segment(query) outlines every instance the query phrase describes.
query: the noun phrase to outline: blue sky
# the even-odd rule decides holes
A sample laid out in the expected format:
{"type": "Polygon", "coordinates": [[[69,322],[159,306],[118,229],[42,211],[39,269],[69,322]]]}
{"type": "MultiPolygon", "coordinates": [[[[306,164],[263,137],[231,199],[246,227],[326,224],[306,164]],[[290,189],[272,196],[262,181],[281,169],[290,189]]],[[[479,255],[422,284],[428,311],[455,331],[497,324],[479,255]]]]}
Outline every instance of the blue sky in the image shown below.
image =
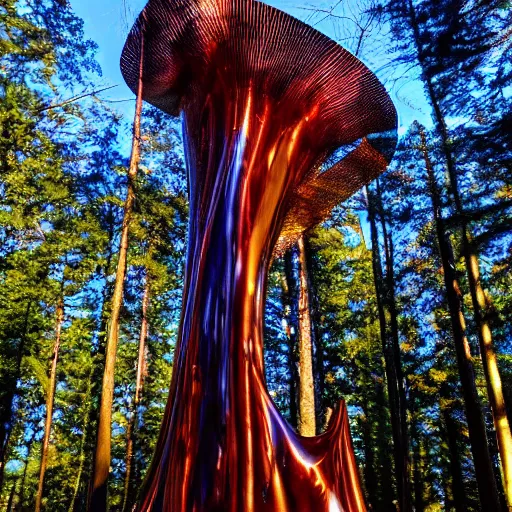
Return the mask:
{"type": "Polygon", "coordinates": [[[110,91],[104,97],[120,99],[133,97],[133,95],[125,85],[120,72],[119,65],[120,56],[128,31],[137,15],[147,2],[143,0],[104,0],[71,0],[71,4],[75,13],[84,20],[85,24],[86,37],[95,41],[99,46],[98,59],[103,72],[103,80],[108,84],[120,84],[117,88],[110,91]],[[123,6],[124,2],[127,7],[126,12],[123,6]]]}
{"type": "MultiPolygon", "coordinates": [[[[84,20],[86,36],[99,44],[98,60],[103,70],[103,81],[105,85],[120,84],[116,88],[104,93],[102,97],[117,100],[130,99],[134,96],[125,85],[119,69],[119,58],[128,32],[138,14],[145,5],[146,0],[70,0],[75,13],[84,20]]],[[[402,77],[399,69],[388,66],[389,56],[386,50],[392,43],[385,38],[367,49],[363,54],[362,59],[377,75],[387,87],[397,107],[402,132],[414,119],[418,119],[425,124],[429,124],[429,112],[420,86],[413,76],[402,77]]],[[[337,1],[328,2],[314,0],[306,4],[301,4],[300,0],[271,0],[266,2],[291,14],[314,26],[351,50],[350,36],[353,32],[353,25],[349,20],[341,23],[339,19],[327,18],[325,14],[313,11],[317,9],[329,10],[337,1]]],[[[346,0],[335,9],[334,14],[345,16],[349,18],[358,16],[358,0],[346,0]]],[[[131,118],[133,110],[133,101],[111,104],[131,118]]]]}

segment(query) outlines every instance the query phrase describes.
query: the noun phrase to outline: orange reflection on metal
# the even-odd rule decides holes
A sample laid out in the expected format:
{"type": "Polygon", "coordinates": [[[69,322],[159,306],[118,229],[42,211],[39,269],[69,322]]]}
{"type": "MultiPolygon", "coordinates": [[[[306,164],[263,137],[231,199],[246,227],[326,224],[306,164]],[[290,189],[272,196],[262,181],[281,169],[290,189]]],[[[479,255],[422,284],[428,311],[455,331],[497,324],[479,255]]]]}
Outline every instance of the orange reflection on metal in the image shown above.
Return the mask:
{"type": "Polygon", "coordinates": [[[327,433],[313,438],[301,438],[282,418],[266,390],[263,363],[263,330],[265,291],[268,269],[277,247],[286,248],[302,230],[319,221],[336,199],[346,197],[384,169],[390,154],[382,153],[386,142],[394,146],[395,110],[380,83],[359,61],[321,34],[275,9],[250,0],[151,0],[129,37],[123,54],[122,69],[128,84],[134,88],[134,67],[140,60],[140,40],[144,37],[144,98],[173,115],[181,111],[189,182],[190,215],[187,262],[182,315],[169,398],[157,447],[139,503],[139,511],[192,512],[357,512],[366,510],[352,447],[346,408],[342,403],[332,417],[327,433]],[[326,171],[321,173],[322,162],[341,146],[359,141],[357,148],[326,171]],[[299,44],[311,44],[313,55],[296,51],[299,44]],[[369,140],[381,133],[378,143],[369,140]]]}

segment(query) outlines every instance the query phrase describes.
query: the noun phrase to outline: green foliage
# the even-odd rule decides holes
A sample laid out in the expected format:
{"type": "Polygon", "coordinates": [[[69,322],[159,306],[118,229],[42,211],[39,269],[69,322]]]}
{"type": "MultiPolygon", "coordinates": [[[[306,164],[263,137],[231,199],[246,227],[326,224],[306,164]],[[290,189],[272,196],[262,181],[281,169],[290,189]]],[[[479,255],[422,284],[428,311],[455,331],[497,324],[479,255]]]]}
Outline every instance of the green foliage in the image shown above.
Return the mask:
{"type": "MultiPolygon", "coordinates": [[[[55,337],[56,305],[63,299],[65,313],[57,373],[57,385],[43,506],[50,511],[85,511],[94,443],[104,350],[126,189],[127,159],[122,142],[130,131],[129,122],[94,97],[56,107],[98,81],[100,70],[94,58],[97,46],[84,38],[83,22],[74,15],[68,2],[57,0],[4,0],[0,8],[0,453],[6,464],[0,496],[0,508],[5,506],[13,489],[16,510],[32,510],[37,486],[49,370],[55,337]]],[[[355,450],[369,504],[377,511],[396,511],[397,487],[393,470],[391,415],[394,405],[388,395],[385,352],[378,309],[380,283],[371,258],[377,253],[385,261],[386,243],[394,246],[393,268],[383,268],[383,277],[393,276],[400,360],[407,405],[408,449],[413,500],[417,511],[478,510],[478,500],[432,206],[417,123],[405,132],[390,170],[370,192],[357,194],[307,237],[318,424],[323,431],[328,410],[343,398],[348,405],[355,450]],[[377,235],[373,248],[367,212],[372,196],[383,200],[375,212],[377,235]],[[457,484],[463,486],[463,499],[457,496],[457,484]]],[[[446,176],[446,148],[453,157],[470,232],[482,262],[482,280],[490,306],[491,322],[510,415],[512,419],[512,299],[511,174],[510,57],[510,10],[506,2],[411,1],[390,0],[364,14],[372,23],[380,20],[382,33],[392,30],[385,46],[392,47],[392,65],[409,79],[419,80],[432,107],[437,106],[446,124],[447,148],[443,144],[443,126],[434,108],[427,142],[442,200],[442,213],[455,255],[466,311],[472,311],[461,259],[460,220],[446,176]]],[[[179,323],[188,209],[181,145],[176,124],[158,110],[145,107],[143,117],[142,158],[137,178],[115,383],[110,510],[119,510],[124,498],[127,426],[135,417],[133,476],[129,486],[132,502],[155,448],[172,372],[173,353],[179,323]],[[143,293],[148,283],[150,296],[142,398],[137,409],[134,404],[143,293]]],[[[271,396],[292,425],[297,421],[297,256],[293,250],[285,259],[276,259],[269,274],[266,307],[265,357],[267,381],[271,396]]],[[[467,323],[481,401],[488,405],[474,322],[467,323]]],[[[488,420],[489,439],[493,440],[493,424],[488,420]]]]}

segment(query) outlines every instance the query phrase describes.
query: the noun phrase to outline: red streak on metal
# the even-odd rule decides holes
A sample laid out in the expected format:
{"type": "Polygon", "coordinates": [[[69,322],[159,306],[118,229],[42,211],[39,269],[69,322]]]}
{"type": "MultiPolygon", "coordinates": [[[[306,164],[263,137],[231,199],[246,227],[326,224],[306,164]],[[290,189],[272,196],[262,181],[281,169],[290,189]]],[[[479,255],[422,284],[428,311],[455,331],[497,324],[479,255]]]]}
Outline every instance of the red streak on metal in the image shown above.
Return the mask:
{"type": "Polygon", "coordinates": [[[263,362],[263,327],[267,272],[277,244],[284,239],[288,241],[303,230],[309,208],[318,223],[315,201],[325,195],[331,201],[351,193],[384,169],[387,160],[365,137],[373,133],[395,129],[396,120],[392,104],[377,80],[360,62],[324,36],[281,12],[259,3],[239,0],[168,1],[156,0],[149,3],[126,44],[121,67],[128,84],[133,87],[132,68],[141,54],[137,42],[144,33],[145,98],[174,115],[181,110],[189,181],[190,218],[188,251],[181,323],[169,399],[158,442],[139,505],[139,511],[193,512],[212,511],[241,512],[353,512],[365,510],[344,403],[338,407],[325,434],[311,438],[301,437],[284,421],[266,390],[263,362]],[[295,45],[315,41],[314,51],[328,50],[335,65],[323,70],[321,57],[296,63],[297,55],[283,56],[296,37],[295,45]],[[321,164],[338,146],[363,138],[356,150],[331,168],[336,174],[320,173],[321,164]],[[322,189],[340,175],[346,179],[341,193],[322,189]],[[343,95],[356,106],[343,112],[343,95]],[[358,106],[365,93],[364,105],[374,110],[368,114],[358,106]],[[288,215],[295,210],[296,224],[288,215]],[[336,79],[341,92],[333,90],[336,79]],[[352,112],[356,119],[343,119],[352,112]]]}

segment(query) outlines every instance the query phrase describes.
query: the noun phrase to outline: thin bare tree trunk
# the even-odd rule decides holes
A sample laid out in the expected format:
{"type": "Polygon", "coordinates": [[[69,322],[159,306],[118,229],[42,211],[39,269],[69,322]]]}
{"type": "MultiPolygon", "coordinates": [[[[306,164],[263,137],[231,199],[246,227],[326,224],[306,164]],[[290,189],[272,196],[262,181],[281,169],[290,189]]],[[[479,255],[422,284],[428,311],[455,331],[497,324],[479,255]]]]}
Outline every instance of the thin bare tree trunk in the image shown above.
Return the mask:
{"type": "Polygon", "coordinates": [[[127,261],[129,231],[135,197],[135,184],[140,158],[140,131],[142,104],[142,64],[143,46],[142,42],[139,80],[135,114],[133,127],[132,150],[128,175],[127,194],[124,206],[124,212],[115,283],[113,295],[110,322],[107,339],[105,365],[103,376],[95,455],[94,460],[91,490],[91,498],[89,502],[89,512],[105,512],[108,507],[108,480],[111,458],[111,424],[114,387],[115,366],[119,332],[119,321],[123,300],[127,261]]]}
{"type": "Polygon", "coordinates": [[[296,320],[294,312],[294,302],[293,298],[295,287],[295,282],[293,274],[293,256],[291,251],[288,251],[284,257],[285,274],[282,280],[282,300],[285,311],[284,319],[286,336],[288,341],[288,365],[290,374],[289,385],[289,400],[290,424],[296,429],[298,425],[297,391],[298,383],[297,358],[296,352],[297,346],[297,339],[296,320]]]}
{"type": "Polygon", "coordinates": [[[89,376],[85,400],[85,409],[86,411],[82,429],[82,437],[80,447],[79,466],[76,478],[72,499],[68,508],[68,512],[73,512],[75,507],[76,500],[79,492],[85,461],[85,448],[87,437],[87,432],[91,415],[90,412],[91,407],[92,379],[94,372],[93,366],[89,376]]]}
{"type": "Polygon", "coordinates": [[[57,366],[61,340],[61,334],[64,317],[64,306],[62,297],[57,304],[56,313],[56,332],[50,373],[49,386],[46,402],[46,414],[44,432],[41,455],[39,480],[36,497],[35,512],[40,512],[44,488],[44,481],[47,464],[48,453],[52,424],[54,401],[56,385],[57,366]]]}
{"type": "Polygon", "coordinates": [[[123,512],[127,512],[131,504],[129,497],[131,485],[133,458],[134,437],[136,426],[136,422],[144,381],[146,341],[148,334],[148,320],[147,313],[150,300],[150,280],[148,275],[146,274],[142,304],[142,313],[139,343],[137,368],[135,394],[130,419],[128,423],[127,434],[126,463],[126,469],[124,487],[123,512]]]}
{"type": "Polygon", "coordinates": [[[299,433],[304,436],[316,436],[315,391],[313,369],[311,323],[308,285],[307,260],[303,236],[298,239],[299,259],[299,333],[299,370],[300,374],[299,391],[299,433]]]}
{"type": "Polygon", "coordinates": [[[463,311],[463,300],[456,273],[452,246],[447,235],[441,213],[441,204],[432,165],[429,154],[424,130],[420,127],[421,149],[425,162],[430,190],[439,248],[442,264],[453,335],[468,425],[469,434],[481,504],[483,509],[497,511],[501,510],[492,461],[489,450],[485,423],[476,386],[473,363],[468,341],[466,335],[466,326],[463,311]]]}
{"type": "Polygon", "coordinates": [[[385,371],[389,398],[397,490],[400,512],[410,512],[412,508],[412,498],[409,479],[410,466],[408,452],[408,445],[405,392],[403,382],[398,334],[397,313],[395,303],[393,276],[393,250],[391,240],[387,233],[385,222],[382,218],[382,207],[380,196],[376,199],[367,186],[368,208],[368,216],[370,225],[372,246],[372,260],[381,338],[385,362],[385,371]],[[386,266],[386,274],[384,275],[379,246],[379,240],[377,226],[377,211],[381,211],[381,219],[385,246],[386,266]]]}

